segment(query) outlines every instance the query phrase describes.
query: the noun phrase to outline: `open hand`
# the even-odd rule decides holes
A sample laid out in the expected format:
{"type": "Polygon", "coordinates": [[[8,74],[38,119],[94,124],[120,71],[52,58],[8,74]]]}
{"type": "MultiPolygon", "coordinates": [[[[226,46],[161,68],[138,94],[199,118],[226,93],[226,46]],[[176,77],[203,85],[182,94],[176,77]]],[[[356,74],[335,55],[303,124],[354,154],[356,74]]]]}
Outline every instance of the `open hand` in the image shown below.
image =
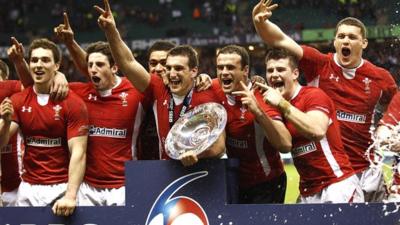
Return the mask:
{"type": "Polygon", "coordinates": [[[272,4],[272,0],[261,0],[253,9],[252,16],[253,14],[253,20],[257,22],[262,22],[268,20],[272,15],[272,11],[278,7],[278,4],[272,4]]]}

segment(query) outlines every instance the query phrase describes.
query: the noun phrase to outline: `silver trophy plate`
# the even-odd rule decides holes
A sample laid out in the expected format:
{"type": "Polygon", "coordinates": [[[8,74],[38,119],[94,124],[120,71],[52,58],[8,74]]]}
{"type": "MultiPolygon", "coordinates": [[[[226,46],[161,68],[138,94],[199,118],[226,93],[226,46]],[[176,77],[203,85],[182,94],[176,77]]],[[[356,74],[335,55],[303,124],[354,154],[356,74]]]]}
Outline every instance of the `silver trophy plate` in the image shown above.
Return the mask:
{"type": "Polygon", "coordinates": [[[178,119],[169,132],[166,139],[165,146],[166,152],[170,158],[179,160],[181,155],[188,151],[192,151],[197,155],[209,148],[218,138],[225,128],[227,120],[227,113],[223,106],[217,103],[206,103],[197,106],[183,115],[183,116],[178,119]]]}

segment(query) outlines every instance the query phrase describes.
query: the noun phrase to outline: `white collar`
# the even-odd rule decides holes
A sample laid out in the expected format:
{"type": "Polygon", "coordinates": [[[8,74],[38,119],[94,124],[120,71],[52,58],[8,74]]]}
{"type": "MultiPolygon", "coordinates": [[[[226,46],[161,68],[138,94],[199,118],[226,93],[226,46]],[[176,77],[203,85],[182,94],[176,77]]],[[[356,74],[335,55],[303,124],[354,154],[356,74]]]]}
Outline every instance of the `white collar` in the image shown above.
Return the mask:
{"type": "Polygon", "coordinates": [[[293,95],[291,96],[290,101],[297,97],[299,93],[302,88],[302,85],[298,84],[295,90],[293,95]]]}
{"type": "Polygon", "coordinates": [[[33,90],[34,92],[37,96],[37,101],[39,105],[44,106],[48,104],[50,95],[49,94],[45,94],[37,93],[35,86],[33,86],[33,90]]]}
{"type": "Polygon", "coordinates": [[[99,93],[101,97],[106,97],[112,95],[112,90],[119,86],[121,84],[122,80],[119,76],[115,75],[114,75],[116,82],[116,84],[110,89],[109,89],[102,91],[98,91],[98,93],[99,93]]]}
{"type": "Polygon", "coordinates": [[[335,53],[334,56],[334,60],[335,64],[341,68],[343,76],[347,79],[354,79],[356,71],[359,68],[364,65],[364,60],[365,59],[361,58],[361,63],[355,68],[346,68],[340,65],[340,64],[337,58],[337,53],[335,53]]]}
{"type": "Polygon", "coordinates": [[[172,95],[175,105],[178,105],[182,104],[185,98],[185,96],[180,96],[173,93],[172,94],[172,95]]]}

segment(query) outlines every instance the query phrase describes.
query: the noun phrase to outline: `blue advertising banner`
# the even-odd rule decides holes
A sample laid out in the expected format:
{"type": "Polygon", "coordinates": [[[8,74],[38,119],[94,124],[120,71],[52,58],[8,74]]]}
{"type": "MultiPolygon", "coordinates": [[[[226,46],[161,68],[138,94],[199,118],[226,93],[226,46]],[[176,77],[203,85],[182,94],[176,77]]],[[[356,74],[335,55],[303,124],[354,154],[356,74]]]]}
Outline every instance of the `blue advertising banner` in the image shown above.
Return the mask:
{"type": "Polygon", "coordinates": [[[78,207],[71,217],[57,217],[52,214],[50,207],[8,208],[0,208],[0,225],[60,225],[64,224],[79,225],[191,225],[262,225],[266,224],[271,225],[316,225],[327,224],[338,225],[347,224],[355,225],[362,224],[391,225],[400,224],[400,215],[398,211],[399,204],[390,203],[386,204],[371,203],[359,204],[316,204],[270,205],[250,205],[230,204],[232,191],[226,185],[233,182],[231,172],[234,171],[227,160],[208,160],[202,161],[193,167],[185,168],[178,161],[135,161],[127,163],[126,174],[127,178],[126,191],[126,207],[78,207]]]}

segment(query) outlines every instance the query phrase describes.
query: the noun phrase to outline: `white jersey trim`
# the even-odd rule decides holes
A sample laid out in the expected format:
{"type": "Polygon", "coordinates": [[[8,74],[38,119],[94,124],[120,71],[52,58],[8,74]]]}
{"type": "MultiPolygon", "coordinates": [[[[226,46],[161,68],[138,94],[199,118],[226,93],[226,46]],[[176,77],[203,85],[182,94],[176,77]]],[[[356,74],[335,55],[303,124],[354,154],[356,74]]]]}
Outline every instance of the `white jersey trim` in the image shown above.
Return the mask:
{"type": "Polygon", "coordinates": [[[347,79],[354,79],[357,69],[364,65],[364,61],[362,57],[359,65],[355,68],[346,68],[340,65],[340,64],[337,58],[337,53],[335,53],[334,56],[334,60],[335,64],[341,68],[343,76],[347,79]]]}
{"type": "Polygon", "coordinates": [[[302,88],[303,87],[299,84],[298,84],[294,92],[294,93],[290,99],[290,101],[297,97],[302,88]]]}
{"type": "Polygon", "coordinates": [[[23,172],[23,161],[22,163],[24,153],[23,146],[23,137],[21,132],[19,131],[17,134],[17,156],[18,164],[19,174],[21,175],[23,172]]]}
{"type": "Polygon", "coordinates": [[[340,167],[333,155],[327,139],[326,136],[320,141],[320,142],[322,150],[332,170],[336,176],[336,177],[340,177],[343,176],[344,173],[342,172],[340,167]]]}
{"type": "Polygon", "coordinates": [[[162,159],[162,152],[163,146],[162,148],[163,141],[160,136],[159,127],[159,123],[157,113],[158,115],[157,108],[157,101],[159,100],[155,100],[153,104],[153,111],[155,119],[156,126],[157,130],[157,134],[159,141],[159,158],[162,159]]]}
{"type": "Polygon", "coordinates": [[[312,80],[309,82],[307,82],[307,86],[319,87],[320,75],[317,76],[312,80]]]}
{"type": "Polygon", "coordinates": [[[114,75],[116,82],[116,84],[110,89],[109,89],[102,91],[98,91],[98,93],[99,93],[101,97],[107,97],[112,95],[112,90],[119,86],[121,84],[122,80],[119,76],[115,75],[114,75]]]}
{"type": "Polygon", "coordinates": [[[255,133],[256,149],[257,154],[262,167],[265,174],[267,176],[269,175],[271,171],[271,167],[270,166],[263,147],[263,143],[264,141],[265,135],[262,128],[258,123],[254,122],[255,133]]]}
{"type": "Polygon", "coordinates": [[[140,127],[142,123],[144,116],[144,111],[143,107],[141,103],[139,103],[138,106],[136,113],[132,136],[132,143],[131,147],[132,155],[132,159],[136,160],[137,158],[137,150],[136,145],[140,127]]]}

